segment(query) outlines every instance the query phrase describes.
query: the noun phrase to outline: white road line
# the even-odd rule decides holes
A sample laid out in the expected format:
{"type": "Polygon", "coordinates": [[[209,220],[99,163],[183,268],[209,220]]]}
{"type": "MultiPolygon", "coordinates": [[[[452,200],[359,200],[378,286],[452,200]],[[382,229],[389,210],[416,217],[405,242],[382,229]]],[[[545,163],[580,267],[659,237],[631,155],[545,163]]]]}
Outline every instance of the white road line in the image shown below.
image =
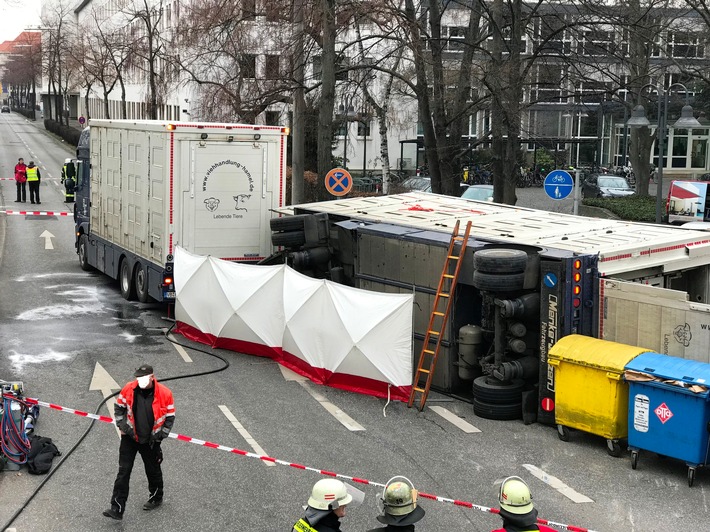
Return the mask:
{"type": "MultiPolygon", "coordinates": [[[[220,410],[236,429],[245,440],[252,448],[256,454],[263,456],[268,456],[266,453],[252,437],[249,433],[240,423],[227,407],[224,405],[219,405],[220,410]]],[[[275,466],[276,463],[261,460],[266,466],[275,466]]]]}
{"type": "Polygon", "coordinates": [[[479,429],[445,408],[440,406],[429,406],[430,409],[461,430],[466,433],[479,433],[482,431],[479,429]]]}
{"type": "Polygon", "coordinates": [[[550,486],[555,489],[563,495],[576,503],[587,503],[594,502],[591,498],[579,493],[564,483],[559,479],[553,476],[549,475],[539,468],[530,464],[522,464],[530,473],[550,486]]]}
{"type": "Polygon", "coordinates": [[[279,365],[280,370],[285,380],[298,382],[303,388],[346,428],[351,431],[362,431],[366,429],[358,423],[319,393],[312,389],[306,377],[304,377],[283,366],[279,365]]]}
{"type": "MultiPolygon", "coordinates": [[[[185,362],[189,363],[193,362],[191,358],[184,348],[181,345],[171,342],[172,344],[181,356],[185,362]]],[[[172,339],[172,334],[171,337],[172,339]]]]}

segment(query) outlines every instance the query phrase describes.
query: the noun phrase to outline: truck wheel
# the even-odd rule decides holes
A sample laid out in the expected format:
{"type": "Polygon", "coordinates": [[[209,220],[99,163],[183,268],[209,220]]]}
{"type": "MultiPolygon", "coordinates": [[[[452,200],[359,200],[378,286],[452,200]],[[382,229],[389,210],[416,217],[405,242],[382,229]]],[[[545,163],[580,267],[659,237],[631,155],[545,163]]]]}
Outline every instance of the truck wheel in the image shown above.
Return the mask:
{"type": "Polygon", "coordinates": [[[508,273],[521,273],[525,272],[528,259],[527,253],[521,250],[501,248],[503,249],[486,249],[475,252],[473,257],[474,269],[482,272],[499,274],[508,273]]]}
{"type": "Polygon", "coordinates": [[[78,247],[77,254],[78,252],[80,266],[83,271],[90,271],[93,269],[90,265],[88,261],[88,237],[84,234],[82,234],[79,239],[78,247]]]}
{"type": "Polygon", "coordinates": [[[301,230],[299,231],[294,231],[274,233],[272,235],[272,244],[275,246],[282,246],[287,248],[298,247],[305,243],[305,232],[301,230]]]}
{"type": "Polygon", "coordinates": [[[290,231],[303,230],[305,220],[309,215],[295,215],[291,216],[286,216],[278,218],[270,218],[270,227],[272,231],[290,231]]]}
{"type": "Polygon", "coordinates": [[[510,292],[522,290],[524,285],[525,273],[511,273],[500,275],[475,270],[473,276],[473,285],[480,290],[494,292],[510,292]]]}
{"type": "Polygon", "coordinates": [[[521,401],[522,396],[522,392],[525,386],[525,381],[516,379],[510,383],[503,383],[487,376],[483,376],[476,378],[473,382],[473,393],[474,397],[482,401],[493,403],[516,403],[521,401]]]}
{"type": "Polygon", "coordinates": [[[124,299],[129,301],[135,299],[135,288],[128,260],[124,259],[121,263],[120,269],[119,280],[121,294],[124,299]]]}
{"type": "Polygon", "coordinates": [[[135,277],[135,290],[136,296],[139,302],[143,303],[147,303],[151,299],[148,293],[148,277],[147,272],[142,263],[138,262],[136,266],[135,277]]]}
{"type": "Polygon", "coordinates": [[[494,420],[513,420],[522,418],[522,403],[520,402],[512,404],[494,404],[485,402],[474,398],[473,407],[475,415],[482,418],[494,420]]]}

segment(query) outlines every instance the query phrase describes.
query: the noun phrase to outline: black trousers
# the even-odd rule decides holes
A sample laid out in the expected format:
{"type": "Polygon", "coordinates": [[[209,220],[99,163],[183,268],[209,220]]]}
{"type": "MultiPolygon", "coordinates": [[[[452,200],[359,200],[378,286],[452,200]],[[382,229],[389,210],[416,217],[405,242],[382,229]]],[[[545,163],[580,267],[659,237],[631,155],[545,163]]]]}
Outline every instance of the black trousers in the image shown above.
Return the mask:
{"type": "Polygon", "coordinates": [[[25,182],[19,183],[21,182],[16,182],[17,192],[17,202],[26,202],[26,184],[25,182]]]}
{"type": "Polygon", "coordinates": [[[148,480],[149,492],[149,500],[161,501],[163,497],[163,479],[161,466],[162,458],[162,451],[159,443],[149,444],[140,444],[130,437],[123,435],[121,439],[119,451],[119,470],[114,485],[111,504],[120,513],[124,513],[129,493],[129,482],[136,455],[140,453],[148,480]]]}
{"type": "Polygon", "coordinates": [[[40,203],[40,196],[39,192],[40,182],[38,181],[28,181],[29,187],[30,199],[31,203],[40,203]]]}

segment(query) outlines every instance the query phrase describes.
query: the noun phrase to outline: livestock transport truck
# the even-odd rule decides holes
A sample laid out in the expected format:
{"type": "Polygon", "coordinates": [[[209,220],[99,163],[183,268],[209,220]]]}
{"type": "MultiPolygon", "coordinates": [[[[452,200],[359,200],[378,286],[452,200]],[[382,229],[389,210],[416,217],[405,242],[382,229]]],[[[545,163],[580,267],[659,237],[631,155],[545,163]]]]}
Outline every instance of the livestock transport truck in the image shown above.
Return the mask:
{"type": "Polygon", "coordinates": [[[434,372],[432,389],[472,401],[475,414],[494,419],[520,419],[555,424],[555,372],[547,360],[549,350],[561,337],[574,333],[640,346],[661,353],[710,362],[710,234],[667,226],[582,217],[416,192],[398,195],[347,199],[300,205],[280,210],[284,218],[272,220],[274,243],[301,242],[282,252],[289,264],[304,273],[379,292],[414,293],[414,356],[419,357],[455,223],[472,226],[434,372]]]}
{"type": "Polygon", "coordinates": [[[75,205],[76,245],[80,266],[85,270],[96,269],[119,281],[121,293],[125,299],[174,301],[175,293],[172,275],[172,254],[177,244],[192,253],[255,264],[272,253],[270,221],[274,209],[284,206],[287,128],[280,127],[216,123],[114,120],[93,120],[82,133],[77,150],[77,181],[75,205]]]}

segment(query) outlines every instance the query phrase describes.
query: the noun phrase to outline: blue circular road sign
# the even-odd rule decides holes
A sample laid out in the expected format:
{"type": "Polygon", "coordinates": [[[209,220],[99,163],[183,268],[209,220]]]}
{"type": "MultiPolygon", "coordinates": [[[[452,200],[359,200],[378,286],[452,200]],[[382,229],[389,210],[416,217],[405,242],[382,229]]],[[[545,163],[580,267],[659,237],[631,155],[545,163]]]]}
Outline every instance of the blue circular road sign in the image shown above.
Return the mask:
{"type": "Polygon", "coordinates": [[[574,181],[572,177],[568,172],[561,170],[554,170],[547,175],[544,181],[544,189],[546,194],[553,200],[561,200],[566,198],[571,194],[574,187],[574,181]]]}

